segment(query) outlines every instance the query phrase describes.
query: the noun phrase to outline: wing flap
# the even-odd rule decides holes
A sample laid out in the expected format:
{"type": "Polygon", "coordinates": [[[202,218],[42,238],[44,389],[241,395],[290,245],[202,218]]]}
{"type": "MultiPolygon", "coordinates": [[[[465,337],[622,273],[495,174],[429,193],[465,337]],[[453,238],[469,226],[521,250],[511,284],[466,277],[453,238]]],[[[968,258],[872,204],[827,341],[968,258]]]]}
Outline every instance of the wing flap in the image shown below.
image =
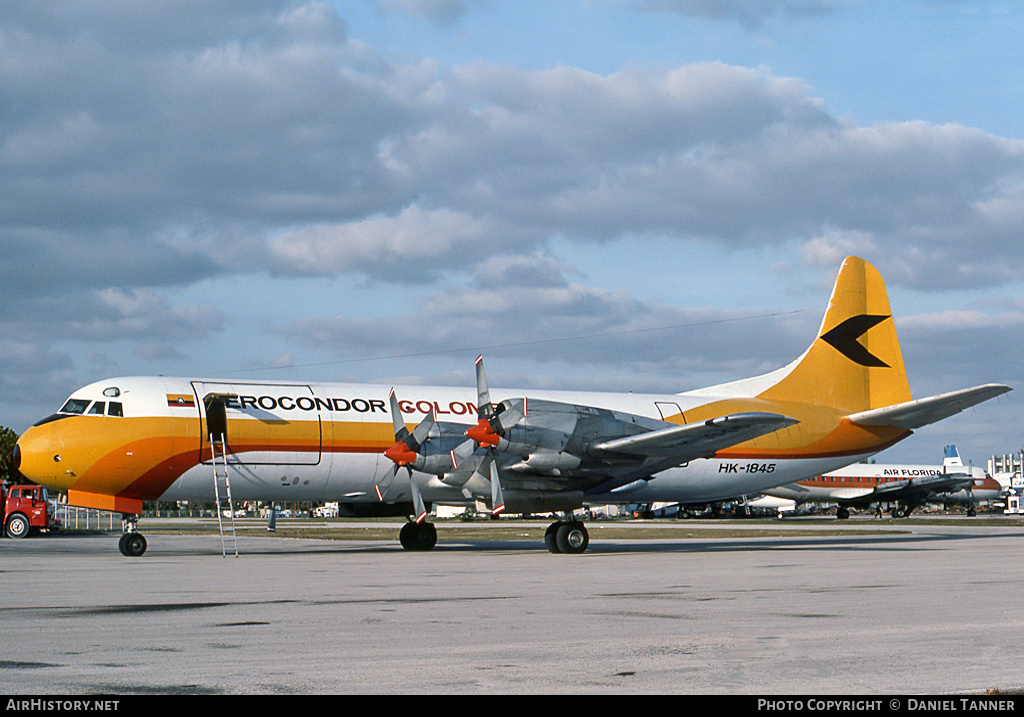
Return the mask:
{"type": "Polygon", "coordinates": [[[798,420],[779,414],[756,412],[720,416],[700,423],[687,424],[604,441],[589,447],[592,453],[608,453],[655,458],[672,458],[682,463],[699,458],[711,457],[720,450],[796,424],[798,420]]]}
{"type": "Polygon", "coordinates": [[[951,416],[973,406],[1012,390],[1009,386],[997,384],[988,384],[980,386],[942,394],[935,396],[853,414],[847,417],[850,422],[865,426],[892,426],[913,430],[951,416]]]}

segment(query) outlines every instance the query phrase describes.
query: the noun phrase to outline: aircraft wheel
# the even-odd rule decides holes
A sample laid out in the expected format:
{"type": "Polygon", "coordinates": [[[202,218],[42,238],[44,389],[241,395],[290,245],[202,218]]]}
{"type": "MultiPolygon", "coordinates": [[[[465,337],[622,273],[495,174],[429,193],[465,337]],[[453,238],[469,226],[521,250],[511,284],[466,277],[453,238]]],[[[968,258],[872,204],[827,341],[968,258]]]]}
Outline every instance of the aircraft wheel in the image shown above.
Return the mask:
{"type": "Polygon", "coordinates": [[[560,553],[561,551],[557,543],[557,535],[558,529],[563,525],[560,521],[550,524],[545,533],[544,540],[545,545],[550,552],[556,554],[560,553]]]}
{"type": "Polygon", "coordinates": [[[134,532],[123,534],[119,540],[118,549],[125,557],[140,557],[146,552],[147,546],[147,541],[140,533],[134,532]]]}
{"type": "Polygon", "coordinates": [[[847,508],[840,506],[836,511],[836,515],[837,519],[842,520],[848,519],[850,516],[849,510],[847,508]]]}
{"type": "Polygon", "coordinates": [[[430,550],[435,547],[437,538],[436,528],[433,524],[429,523],[418,524],[413,522],[409,522],[404,525],[400,532],[399,539],[401,544],[404,549],[412,551],[423,551],[430,550]]]}
{"type": "Polygon", "coordinates": [[[408,521],[400,530],[399,539],[403,548],[407,550],[414,550],[413,539],[413,535],[416,531],[418,525],[408,521]]]}
{"type": "Polygon", "coordinates": [[[18,539],[27,537],[30,532],[30,527],[28,519],[24,516],[19,514],[14,514],[8,520],[6,526],[6,532],[9,538],[18,539]]]}
{"type": "Polygon", "coordinates": [[[431,523],[423,523],[418,526],[419,529],[416,535],[415,549],[422,551],[432,550],[435,546],[437,541],[437,534],[435,526],[431,523]]]}
{"type": "Polygon", "coordinates": [[[586,550],[589,544],[589,534],[582,522],[572,521],[561,525],[558,529],[556,535],[556,542],[560,552],[568,554],[581,554],[586,550]]]}
{"type": "Polygon", "coordinates": [[[974,517],[978,514],[977,513],[975,508],[972,507],[967,510],[967,516],[970,517],[974,517]]]}

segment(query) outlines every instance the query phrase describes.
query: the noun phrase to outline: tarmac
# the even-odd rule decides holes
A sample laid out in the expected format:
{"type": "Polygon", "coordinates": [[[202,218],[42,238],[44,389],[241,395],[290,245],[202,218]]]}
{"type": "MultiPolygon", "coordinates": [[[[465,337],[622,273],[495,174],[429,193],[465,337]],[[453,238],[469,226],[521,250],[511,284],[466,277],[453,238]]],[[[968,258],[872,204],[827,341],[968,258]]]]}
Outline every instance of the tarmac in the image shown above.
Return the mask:
{"type": "MultiPolygon", "coordinates": [[[[159,521],[142,521],[150,547],[143,558],[123,558],[116,548],[117,534],[69,534],[0,541],[0,620],[0,691],[7,695],[295,694],[711,694],[715,695],[854,694],[977,694],[993,689],[1019,692],[1024,686],[1021,589],[1024,584],[1024,521],[1014,517],[986,527],[965,518],[954,523],[855,520],[813,525],[813,529],[841,528],[838,534],[805,535],[792,529],[811,525],[756,522],[757,529],[779,527],[768,537],[605,539],[594,536],[584,555],[552,555],[538,541],[446,541],[442,525],[437,548],[427,553],[406,553],[395,540],[339,541],[242,536],[238,541],[240,557],[223,557],[218,535],[181,536],[151,530],[159,521]]],[[[736,525],[742,521],[686,521],[686,527],[736,525]]]]}

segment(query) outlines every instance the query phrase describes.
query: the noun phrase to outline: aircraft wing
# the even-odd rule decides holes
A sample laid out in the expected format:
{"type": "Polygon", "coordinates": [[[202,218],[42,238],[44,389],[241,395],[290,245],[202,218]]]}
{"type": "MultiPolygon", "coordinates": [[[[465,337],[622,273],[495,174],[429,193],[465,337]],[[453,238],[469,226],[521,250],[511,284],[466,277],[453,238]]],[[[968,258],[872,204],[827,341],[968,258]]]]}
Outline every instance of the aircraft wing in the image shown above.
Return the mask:
{"type": "Polygon", "coordinates": [[[838,502],[849,505],[868,505],[876,502],[895,501],[924,501],[935,495],[960,491],[973,485],[973,477],[965,473],[957,473],[918,477],[877,485],[873,491],[859,496],[845,498],[836,496],[838,502]]]}
{"type": "Polygon", "coordinates": [[[928,495],[958,491],[973,486],[973,477],[964,473],[926,476],[876,486],[875,496],[884,499],[894,498],[898,495],[928,495]]]}
{"type": "Polygon", "coordinates": [[[931,397],[848,415],[848,420],[859,425],[872,426],[893,426],[913,430],[930,424],[951,416],[968,408],[1012,390],[1009,386],[997,384],[987,384],[980,386],[942,394],[931,397]]]}
{"type": "Polygon", "coordinates": [[[597,454],[608,453],[649,458],[672,459],[680,464],[699,458],[711,457],[720,450],[796,424],[798,420],[779,414],[756,412],[748,412],[717,417],[701,423],[681,425],[603,441],[590,446],[589,452],[597,454]]]}

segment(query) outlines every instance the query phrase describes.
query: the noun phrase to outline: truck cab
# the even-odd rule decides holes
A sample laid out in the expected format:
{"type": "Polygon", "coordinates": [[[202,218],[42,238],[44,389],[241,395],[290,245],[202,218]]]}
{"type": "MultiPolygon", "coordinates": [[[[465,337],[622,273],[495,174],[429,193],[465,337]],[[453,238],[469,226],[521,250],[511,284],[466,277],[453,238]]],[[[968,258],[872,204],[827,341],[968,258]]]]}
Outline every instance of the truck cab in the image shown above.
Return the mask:
{"type": "Polygon", "coordinates": [[[11,538],[20,539],[41,531],[55,531],[60,529],[60,521],[56,519],[54,506],[49,502],[46,487],[25,484],[2,488],[2,500],[0,506],[3,510],[2,518],[5,534],[11,538]]]}

